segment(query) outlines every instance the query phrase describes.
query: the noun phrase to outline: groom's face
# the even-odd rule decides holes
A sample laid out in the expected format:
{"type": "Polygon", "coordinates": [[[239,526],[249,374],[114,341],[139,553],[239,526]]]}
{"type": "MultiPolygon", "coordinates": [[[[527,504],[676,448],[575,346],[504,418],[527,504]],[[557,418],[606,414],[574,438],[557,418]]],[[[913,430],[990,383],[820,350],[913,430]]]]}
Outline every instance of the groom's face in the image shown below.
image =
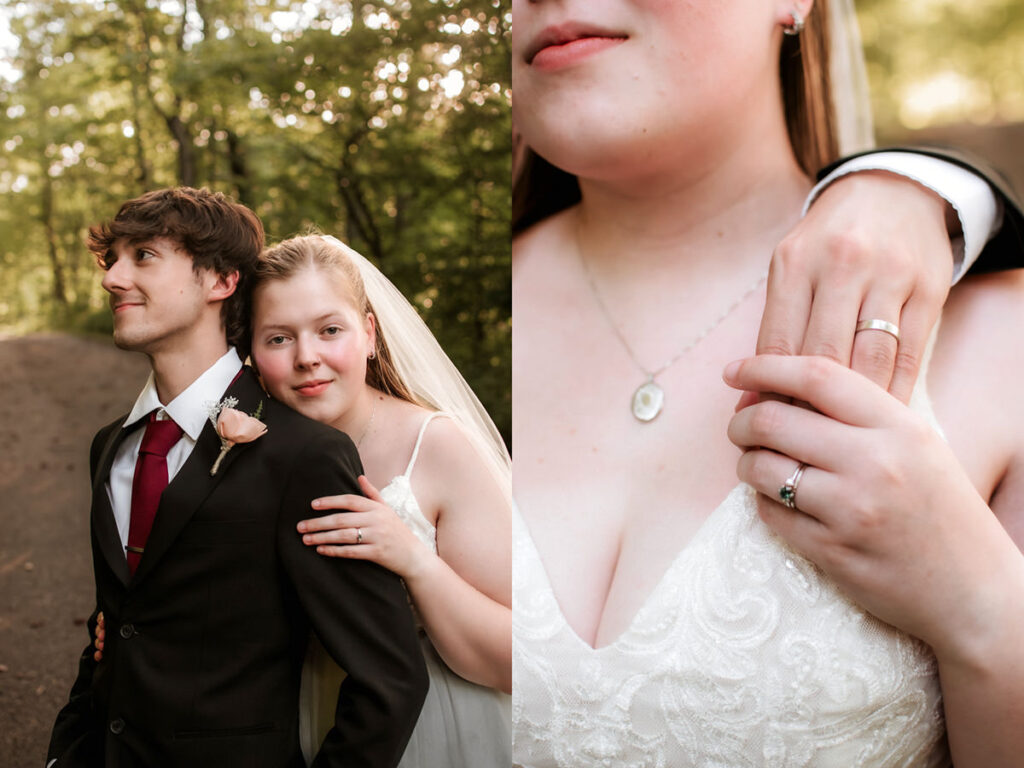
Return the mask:
{"type": "Polygon", "coordinates": [[[162,236],[134,244],[122,239],[113,244],[102,282],[103,287],[109,294],[114,323],[114,341],[120,348],[151,354],[177,347],[184,348],[198,328],[198,321],[208,306],[208,283],[215,281],[217,276],[208,270],[195,270],[191,256],[173,240],[162,236]]]}

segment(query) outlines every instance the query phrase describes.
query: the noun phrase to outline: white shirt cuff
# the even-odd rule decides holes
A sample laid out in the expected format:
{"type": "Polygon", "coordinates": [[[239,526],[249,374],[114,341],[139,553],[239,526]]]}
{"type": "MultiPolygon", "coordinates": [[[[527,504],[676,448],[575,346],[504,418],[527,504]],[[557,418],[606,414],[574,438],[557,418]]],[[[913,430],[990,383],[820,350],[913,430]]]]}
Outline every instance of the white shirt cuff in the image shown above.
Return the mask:
{"type": "Polygon", "coordinates": [[[951,238],[954,260],[953,283],[957,282],[976,260],[984,246],[999,227],[1002,220],[1001,205],[986,180],[975,173],[948,161],[911,152],[893,151],[863,155],[840,165],[813,188],[804,205],[804,215],[826,186],[849,173],[870,170],[882,170],[904,176],[935,192],[952,206],[960,222],[962,234],[951,238]]]}

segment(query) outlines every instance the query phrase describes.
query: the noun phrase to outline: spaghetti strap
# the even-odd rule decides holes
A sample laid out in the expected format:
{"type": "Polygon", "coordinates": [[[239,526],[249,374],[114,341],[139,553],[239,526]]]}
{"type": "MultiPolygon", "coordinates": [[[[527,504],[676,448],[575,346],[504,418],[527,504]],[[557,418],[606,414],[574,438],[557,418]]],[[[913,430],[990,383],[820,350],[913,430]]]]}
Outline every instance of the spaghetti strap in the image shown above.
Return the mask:
{"type": "Polygon", "coordinates": [[[428,424],[436,417],[441,416],[448,416],[444,413],[439,411],[433,411],[424,420],[419,431],[412,455],[403,476],[408,478],[411,474],[418,456],[419,449],[428,424]]]}

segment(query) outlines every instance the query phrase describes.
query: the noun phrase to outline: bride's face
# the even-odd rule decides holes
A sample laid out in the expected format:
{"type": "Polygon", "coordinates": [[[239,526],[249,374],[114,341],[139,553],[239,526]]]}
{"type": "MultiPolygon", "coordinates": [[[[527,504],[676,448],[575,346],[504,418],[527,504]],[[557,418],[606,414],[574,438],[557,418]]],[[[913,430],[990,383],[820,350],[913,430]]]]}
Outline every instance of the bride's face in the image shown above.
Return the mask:
{"type": "Polygon", "coordinates": [[[334,425],[343,420],[365,388],[367,357],[374,348],[375,330],[373,318],[360,313],[341,277],[315,268],[306,268],[288,278],[268,281],[257,288],[254,294],[252,356],[266,388],[273,397],[312,419],[334,425]]]}
{"type": "Polygon", "coordinates": [[[583,177],[611,177],[625,169],[636,171],[646,165],[655,168],[680,148],[706,147],[707,142],[726,137],[749,116],[743,113],[765,100],[750,98],[762,88],[777,89],[779,25],[794,4],[771,0],[513,0],[513,83],[515,120],[527,143],[555,165],[583,177]]]}

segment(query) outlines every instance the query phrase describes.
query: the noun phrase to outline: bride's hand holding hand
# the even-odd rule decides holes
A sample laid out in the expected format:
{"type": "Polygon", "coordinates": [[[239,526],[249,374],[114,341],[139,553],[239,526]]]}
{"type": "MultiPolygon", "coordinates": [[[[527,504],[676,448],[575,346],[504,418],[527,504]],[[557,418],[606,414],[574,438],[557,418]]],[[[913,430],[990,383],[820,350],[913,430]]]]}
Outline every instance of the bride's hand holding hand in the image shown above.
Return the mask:
{"type": "Polygon", "coordinates": [[[1011,637],[1023,630],[1019,597],[1024,591],[1024,558],[941,437],[924,419],[864,377],[825,358],[764,355],[728,365],[724,377],[729,386],[749,392],[773,392],[808,403],[819,412],[771,400],[742,407],[730,422],[729,439],[745,451],[738,464],[738,477],[758,490],[760,517],[793,548],[826,571],[850,597],[875,616],[929,643],[941,662],[975,670],[987,669],[1017,643],[1011,637]],[[779,490],[799,462],[807,465],[796,491],[795,509],[781,504],[779,490]]]}
{"type": "Polygon", "coordinates": [[[437,558],[412,532],[386,503],[379,492],[365,476],[359,476],[358,481],[365,496],[350,494],[317,498],[311,504],[316,511],[339,510],[343,511],[303,521],[297,526],[305,545],[315,546],[320,555],[373,561],[407,580],[413,579],[437,558]]]}
{"type": "Polygon", "coordinates": [[[881,171],[864,171],[845,176],[831,183],[773,252],[768,280],[766,303],[756,348],[757,354],[820,355],[854,369],[904,402],[908,401],[919,371],[928,337],[950,289],[953,261],[947,221],[956,220],[951,206],[934,192],[905,177],[881,171]],[[900,343],[886,333],[854,333],[858,320],[883,319],[900,327],[900,343]]]}

